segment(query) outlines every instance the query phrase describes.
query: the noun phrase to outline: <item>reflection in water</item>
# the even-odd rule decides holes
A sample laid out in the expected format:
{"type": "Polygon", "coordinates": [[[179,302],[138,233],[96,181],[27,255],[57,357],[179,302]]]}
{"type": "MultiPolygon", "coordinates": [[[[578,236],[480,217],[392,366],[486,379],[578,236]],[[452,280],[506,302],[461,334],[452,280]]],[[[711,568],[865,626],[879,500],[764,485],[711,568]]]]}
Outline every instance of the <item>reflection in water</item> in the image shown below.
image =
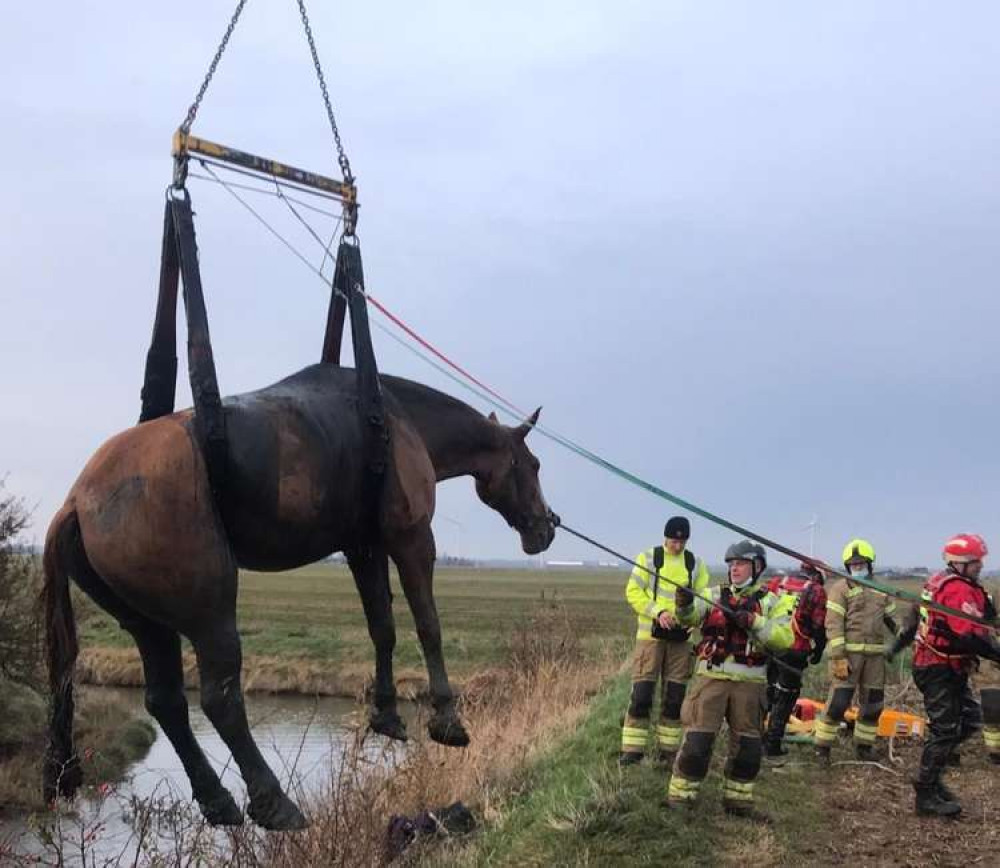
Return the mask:
{"type": "MultiPolygon", "coordinates": [[[[353,742],[357,728],[365,723],[366,708],[351,700],[324,697],[312,698],[293,695],[250,695],[246,697],[247,712],[258,747],[288,793],[297,800],[322,793],[340,769],[346,747],[353,742]]],[[[147,756],[130,769],[127,780],[115,788],[113,797],[100,802],[80,800],[77,805],[79,814],[75,827],[90,827],[99,822],[104,824],[99,836],[88,850],[88,860],[99,866],[127,851],[134,833],[127,816],[132,797],[187,804],[192,797],[189,782],[170,742],[157,727],[157,738],[147,756]]],[[[199,707],[197,694],[188,694],[191,724],[200,746],[239,805],[246,806],[246,789],[229,751],[199,707]]],[[[0,821],[0,837],[19,836],[18,851],[41,853],[41,844],[22,820],[0,821]]],[[[371,762],[391,762],[402,755],[380,737],[368,737],[364,751],[371,762]]],[[[143,690],[105,688],[101,691],[124,700],[143,714],[143,690]]]]}

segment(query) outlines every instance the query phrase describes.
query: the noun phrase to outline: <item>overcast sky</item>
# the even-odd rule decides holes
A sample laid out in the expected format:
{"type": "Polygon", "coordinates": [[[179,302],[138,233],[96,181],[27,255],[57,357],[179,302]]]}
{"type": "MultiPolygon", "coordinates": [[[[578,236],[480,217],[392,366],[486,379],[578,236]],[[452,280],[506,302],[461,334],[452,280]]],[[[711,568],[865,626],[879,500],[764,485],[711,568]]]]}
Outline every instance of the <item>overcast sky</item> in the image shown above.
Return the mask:
{"type": "MultiPolygon", "coordinates": [[[[980,532],[1000,551],[997,379],[1000,152],[997,4],[916,2],[314,3],[313,27],[363,204],[360,232],[370,290],[432,341],[520,406],[544,405],[542,421],[665,488],[792,545],[808,546],[807,522],[818,515],[817,554],[835,560],[851,535],[868,536],[885,564],[934,564],[943,538],[960,531],[980,532]]],[[[155,300],[164,189],[170,178],[169,146],[234,6],[229,1],[6,4],[0,34],[3,185],[0,230],[0,474],[34,507],[38,539],[89,455],[110,435],[135,422],[155,300]]],[[[218,187],[194,180],[191,185],[219,380],[224,394],[257,389],[319,358],[327,299],[323,285],[218,187]]],[[[322,172],[335,173],[331,138],[293,0],[250,0],[195,125],[195,133],[322,172]]],[[[547,500],[568,522],[630,553],[656,542],[672,508],[535,436],[547,500]]],[[[518,540],[463,479],[439,487],[438,549],[488,556],[518,557],[518,540]]],[[[381,369],[434,385],[489,409],[377,332],[381,369]]],[[[715,563],[733,535],[696,520],[692,547],[715,563]]],[[[554,559],[598,556],[561,535],[549,553],[554,559]]],[[[264,199],[263,211],[292,233],[281,204],[264,199]]],[[[182,369],[178,407],[191,401],[182,369]]],[[[317,265],[321,254],[294,235],[317,265]]]]}

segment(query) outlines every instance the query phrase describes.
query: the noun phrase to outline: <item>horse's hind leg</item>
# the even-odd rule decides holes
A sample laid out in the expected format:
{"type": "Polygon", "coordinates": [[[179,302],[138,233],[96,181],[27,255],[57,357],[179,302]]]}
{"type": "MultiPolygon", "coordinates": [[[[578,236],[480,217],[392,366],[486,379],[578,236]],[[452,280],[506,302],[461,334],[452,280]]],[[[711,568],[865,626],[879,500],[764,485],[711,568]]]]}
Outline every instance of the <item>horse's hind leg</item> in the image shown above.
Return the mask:
{"type": "Polygon", "coordinates": [[[193,795],[207,821],[213,825],[238,825],[242,823],[242,813],[201,750],[190,727],[187,701],[184,692],[182,659],[179,634],[174,630],[159,624],[138,613],[113,592],[87,564],[76,575],[77,583],[134,638],[142,658],[145,680],[145,707],[157,721],[178,755],[191,783],[193,795]]]}
{"type": "Polygon", "coordinates": [[[201,682],[201,702],[203,710],[230,750],[246,783],[250,801],[248,813],[256,823],[266,829],[279,831],[305,828],[306,820],[296,805],[285,795],[276,777],[262,756],[251,734],[243,700],[240,677],[242,658],[240,641],[235,623],[232,619],[229,623],[215,624],[200,634],[191,637],[197,656],[201,682]]]}
{"type": "Polygon", "coordinates": [[[400,740],[406,740],[406,727],[397,710],[397,699],[393,676],[393,653],[396,642],[395,628],[391,604],[387,556],[384,549],[374,547],[346,553],[363,605],[370,636],[374,645],[376,654],[374,710],[370,720],[372,731],[400,740]]]}
{"type": "Polygon", "coordinates": [[[128,626],[138,645],[142,658],[146,681],[145,704],[148,711],[158,722],[179,756],[190,781],[194,798],[198,801],[203,815],[211,825],[241,825],[243,821],[242,813],[229,792],[222,785],[218,776],[205,757],[191,730],[187,702],[183,688],[183,672],[179,634],[150,621],[140,626],[128,626]]]}

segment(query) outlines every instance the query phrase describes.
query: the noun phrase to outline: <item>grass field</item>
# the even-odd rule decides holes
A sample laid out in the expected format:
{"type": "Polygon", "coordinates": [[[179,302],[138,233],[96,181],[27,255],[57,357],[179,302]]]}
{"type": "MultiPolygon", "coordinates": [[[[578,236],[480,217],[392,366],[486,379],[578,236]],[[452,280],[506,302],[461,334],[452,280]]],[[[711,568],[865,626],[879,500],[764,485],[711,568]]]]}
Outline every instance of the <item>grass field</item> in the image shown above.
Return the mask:
{"type": "MultiPolygon", "coordinates": [[[[573,625],[585,650],[596,653],[610,641],[622,643],[622,651],[632,642],[634,619],[624,599],[625,572],[612,570],[507,570],[460,568],[438,568],[435,578],[435,592],[442,628],[445,656],[451,674],[460,679],[502,659],[509,637],[541,611],[554,608],[573,625]]],[[[320,662],[331,667],[372,666],[374,657],[361,604],[349,570],[341,565],[319,564],[280,574],[242,573],[237,607],[245,657],[263,656],[320,662]]],[[[83,648],[132,648],[132,642],[112,618],[92,605],[79,605],[83,648]]],[[[423,665],[413,621],[396,577],[392,578],[397,629],[396,665],[400,671],[421,669],[423,665]]]]}
{"type": "MultiPolygon", "coordinates": [[[[511,636],[537,614],[552,608],[572,624],[586,653],[598,654],[613,642],[624,654],[633,641],[635,619],[624,599],[625,570],[514,570],[438,567],[435,578],[435,595],[441,620],[445,657],[451,675],[460,680],[502,659],[511,636]]],[[[356,673],[371,669],[374,657],[361,604],[349,570],[345,566],[322,563],[283,573],[241,573],[237,615],[246,659],[294,662],[313,668],[356,673]]],[[[133,649],[133,643],[112,618],[86,601],[78,601],[84,653],[100,649],[133,649]]],[[[396,576],[392,577],[397,632],[395,663],[399,675],[417,676],[424,668],[412,618],[396,576]]],[[[900,589],[919,590],[920,582],[898,582],[900,589]]]]}

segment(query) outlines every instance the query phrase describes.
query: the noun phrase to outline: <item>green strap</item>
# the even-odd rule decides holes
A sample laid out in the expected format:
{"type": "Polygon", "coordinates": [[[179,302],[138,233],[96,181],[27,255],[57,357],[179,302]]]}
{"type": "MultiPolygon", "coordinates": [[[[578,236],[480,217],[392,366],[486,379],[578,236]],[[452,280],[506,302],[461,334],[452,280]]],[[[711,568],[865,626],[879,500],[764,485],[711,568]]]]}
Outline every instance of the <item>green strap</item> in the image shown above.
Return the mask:
{"type": "MultiPolygon", "coordinates": [[[[800,561],[818,565],[831,574],[869,588],[886,596],[917,603],[922,602],[919,595],[905,590],[883,586],[869,578],[860,579],[834,569],[823,562],[805,555],[698,506],[635,475],[558,433],[536,423],[534,427],[542,435],[622,479],[658,497],[714,523],[760,543],[767,547],[800,561]]],[[[395,341],[447,377],[488,404],[518,420],[523,419],[524,413],[506,400],[496,398],[466,381],[376,321],[376,327],[395,341]]],[[[924,602],[924,605],[939,612],[993,629],[997,629],[995,624],[950,607],[924,602]]]]}

